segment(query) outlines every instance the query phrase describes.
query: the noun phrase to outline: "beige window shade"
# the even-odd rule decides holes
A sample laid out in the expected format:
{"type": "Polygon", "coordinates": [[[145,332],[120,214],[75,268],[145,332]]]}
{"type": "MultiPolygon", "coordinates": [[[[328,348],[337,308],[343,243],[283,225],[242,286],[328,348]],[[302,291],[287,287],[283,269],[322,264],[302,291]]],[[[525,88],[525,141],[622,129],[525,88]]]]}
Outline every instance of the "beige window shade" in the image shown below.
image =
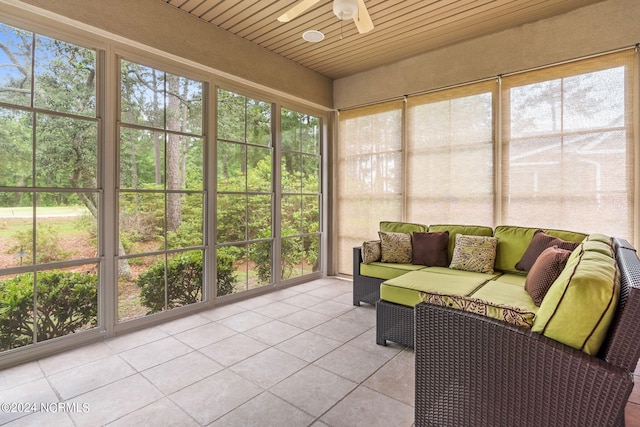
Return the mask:
{"type": "Polygon", "coordinates": [[[634,151],[633,146],[633,93],[634,55],[632,50],[525,73],[504,78],[502,84],[502,207],[501,218],[503,223],[562,228],[586,232],[600,232],[633,240],[634,151]]]}
{"type": "Polygon", "coordinates": [[[395,101],[341,112],[339,120],[337,183],[338,272],[345,274],[352,274],[352,247],[361,245],[364,240],[376,239],[380,220],[400,220],[402,216],[402,177],[403,173],[402,154],[402,125],[403,101],[395,101]]]}
{"type": "Polygon", "coordinates": [[[493,123],[493,98],[498,85],[494,80],[408,98],[407,111],[407,189],[406,208],[408,220],[425,224],[457,223],[493,225],[494,172],[493,157],[494,138],[493,123]]]}

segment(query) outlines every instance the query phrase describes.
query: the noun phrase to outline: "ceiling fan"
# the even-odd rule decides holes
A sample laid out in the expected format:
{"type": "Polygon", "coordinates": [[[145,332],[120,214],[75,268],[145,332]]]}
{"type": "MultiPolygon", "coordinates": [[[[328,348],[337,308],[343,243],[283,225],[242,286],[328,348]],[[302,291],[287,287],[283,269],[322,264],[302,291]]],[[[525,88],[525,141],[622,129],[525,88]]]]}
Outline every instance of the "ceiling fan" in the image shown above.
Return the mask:
{"type": "MultiPolygon", "coordinates": [[[[363,0],[333,0],[333,11],[337,18],[341,20],[346,20],[353,19],[359,33],[363,34],[371,31],[374,27],[370,16],[367,10],[363,0]]],[[[305,12],[321,0],[302,0],[278,18],[278,21],[285,23],[290,21],[305,12]]]]}

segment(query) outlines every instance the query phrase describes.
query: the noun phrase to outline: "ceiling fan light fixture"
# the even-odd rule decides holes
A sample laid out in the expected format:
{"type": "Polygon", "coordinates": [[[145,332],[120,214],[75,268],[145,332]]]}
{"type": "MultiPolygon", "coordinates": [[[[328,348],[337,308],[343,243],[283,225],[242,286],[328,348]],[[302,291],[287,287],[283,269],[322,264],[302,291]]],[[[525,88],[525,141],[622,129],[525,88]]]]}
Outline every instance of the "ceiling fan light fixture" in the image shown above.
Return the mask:
{"type": "Polygon", "coordinates": [[[358,0],[334,0],[333,5],[333,11],[338,19],[343,20],[348,20],[352,19],[357,15],[358,11],[358,0]]]}
{"type": "Polygon", "coordinates": [[[319,42],[323,40],[325,36],[322,32],[315,30],[308,30],[308,31],[303,32],[302,37],[305,41],[313,43],[319,42]]]}

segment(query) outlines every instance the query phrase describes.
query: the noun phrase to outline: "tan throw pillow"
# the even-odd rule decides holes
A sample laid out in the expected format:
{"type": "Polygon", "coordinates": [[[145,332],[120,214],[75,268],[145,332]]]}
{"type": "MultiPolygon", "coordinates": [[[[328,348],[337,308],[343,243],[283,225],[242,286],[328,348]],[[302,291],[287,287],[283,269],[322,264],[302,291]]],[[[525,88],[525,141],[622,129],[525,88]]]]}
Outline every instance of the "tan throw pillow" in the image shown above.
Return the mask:
{"type": "Polygon", "coordinates": [[[412,238],[412,264],[429,266],[448,267],[448,254],[449,232],[445,231],[443,232],[414,232],[412,238]]]}
{"type": "Polygon", "coordinates": [[[457,234],[455,240],[455,245],[452,259],[449,267],[453,269],[485,273],[493,273],[497,244],[497,238],[488,236],[474,236],[457,234]]]}
{"type": "Polygon", "coordinates": [[[379,234],[381,242],[381,262],[411,264],[412,252],[411,235],[405,233],[385,232],[380,231],[379,234]]]}
{"type": "Polygon", "coordinates": [[[515,266],[516,269],[523,271],[529,271],[532,267],[538,257],[544,250],[550,247],[555,246],[561,249],[572,251],[578,247],[579,243],[566,241],[546,234],[543,230],[539,229],[535,233],[527,249],[520,260],[515,266]]]}
{"type": "Polygon", "coordinates": [[[361,251],[362,257],[362,261],[364,264],[368,264],[372,262],[376,262],[381,260],[381,243],[379,239],[374,241],[367,241],[363,242],[361,251]]]}
{"type": "Polygon", "coordinates": [[[568,259],[572,252],[570,251],[553,246],[544,250],[537,259],[532,267],[529,271],[525,283],[525,289],[531,296],[536,305],[540,306],[544,297],[551,286],[565,267],[568,259]]]}

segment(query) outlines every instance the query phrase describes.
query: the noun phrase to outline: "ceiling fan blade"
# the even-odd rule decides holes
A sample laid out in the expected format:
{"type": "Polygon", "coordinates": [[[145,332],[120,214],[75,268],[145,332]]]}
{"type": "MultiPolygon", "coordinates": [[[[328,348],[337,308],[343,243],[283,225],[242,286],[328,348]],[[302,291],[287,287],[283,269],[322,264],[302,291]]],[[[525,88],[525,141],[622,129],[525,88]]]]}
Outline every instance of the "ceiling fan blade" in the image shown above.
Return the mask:
{"type": "Polygon", "coordinates": [[[279,21],[285,23],[290,21],[300,15],[320,1],[321,0],[302,0],[282,15],[276,19],[279,21]]]}
{"type": "Polygon", "coordinates": [[[354,22],[360,34],[366,33],[372,30],[374,26],[363,0],[358,0],[358,13],[354,17],[354,22]]]}

